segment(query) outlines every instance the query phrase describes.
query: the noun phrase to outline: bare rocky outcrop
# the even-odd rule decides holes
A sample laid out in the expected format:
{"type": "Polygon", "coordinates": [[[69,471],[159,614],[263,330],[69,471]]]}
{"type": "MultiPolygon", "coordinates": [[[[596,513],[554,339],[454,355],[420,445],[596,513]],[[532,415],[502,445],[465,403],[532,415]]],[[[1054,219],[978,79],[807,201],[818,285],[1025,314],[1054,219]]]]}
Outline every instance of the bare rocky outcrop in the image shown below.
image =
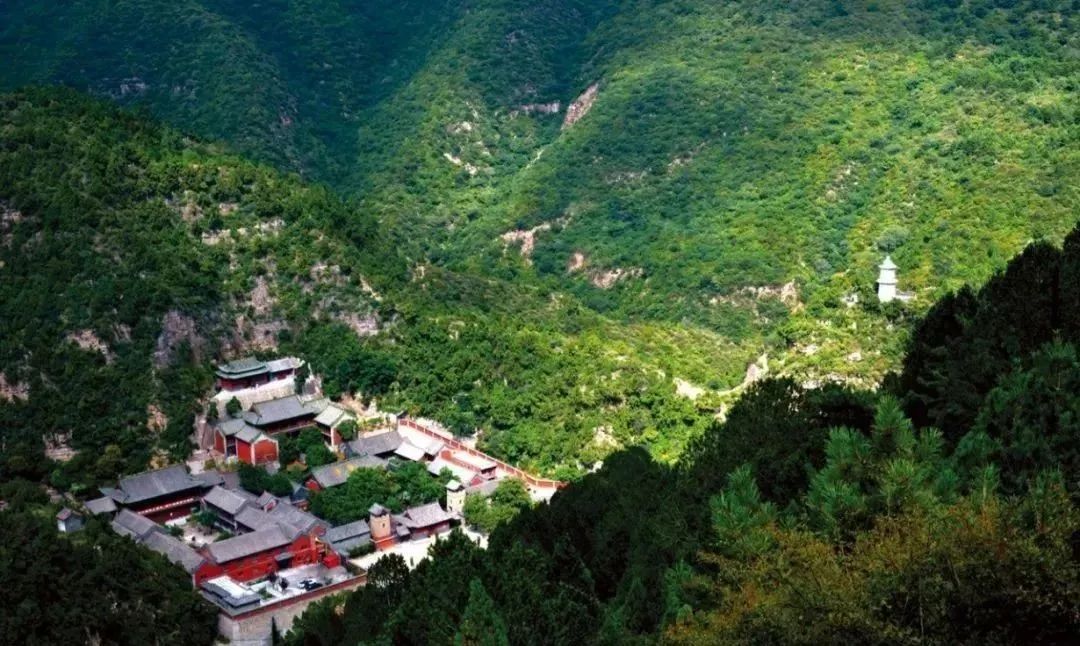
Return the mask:
{"type": "Polygon", "coordinates": [[[587,114],[591,109],[598,97],[599,83],[593,83],[578,97],[568,106],[562,127],[564,129],[570,128],[587,114]]]}
{"type": "Polygon", "coordinates": [[[479,172],[479,168],[471,163],[465,162],[459,157],[448,152],[443,154],[446,159],[456,166],[463,167],[466,172],[471,176],[475,176],[479,172]]]}
{"type": "Polygon", "coordinates": [[[149,90],[149,86],[141,77],[135,76],[120,80],[117,89],[113,94],[113,98],[121,98],[131,96],[141,96],[149,90]]]}
{"type": "Polygon", "coordinates": [[[164,430],[168,424],[168,418],[160,408],[154,402],[147,405],[147,419],[146,428],[152,433],[157,434],[164,430]]]}
{"type": "Polygon", "coordinates": [[[520,245],[520,253],[527,263],[531,264],[531,256],[535,246],[535,238],[538,233],[552,229],[550,223],[544,223],[530,229],[509,231],[501,235],[500,239],[507,245],[516,243],[520,245]]]}
{"type": "Polygon", "coordinates": [[[703,142],[693,149],[675,157],[667,164],[667,171],[671,172],[683,166],[685,166],[691,163],[699,152],[704,148],[705,143],[703,142]]]}
{"type": "Polygon", "coordinates": [[[602,425],[594,428],[592,442],[594,446],[604,449],[616,449],[622,445],[614,435],[613,427],[609,425],[602,425]]]}
{"type": "Polygon", "coordinates": [[[82,329],[68,334],[66,339],[84,350],[100,353],[105,359],[106,363],[111,363],[115,358],[115,356],[109,347],[93,330],[87,329],[82,329]]]}
{"type": "Polygon", "coordinates": [[[348,278],[343,274],[339,265],[335,264],[329,264],[320,261],[315,263],[309,271],[309,275],[314,282],[318,284],[324,285],[345,286],[348,282],[348,278]]]}
{"type": "Polygon", "coordinates": [[[769,298],[777,299],[795,311],[803,306],[799,298],[798,288],[794,280],[782,285],[748,286],[742,287],[727,295],[714,297],[709,301],[714,304],[724,303],[738,305],[744,305],[751,301],[758,301],[769,298]]]}
{"type": "Polygon", "coordinates": [[[676,391],[677,395],[693,400],[698,399],[705,391],[705,389],[697,386],[688,381],[678,378],[674,378],[674,383],[676,387],[676,391]]]}
{"type": "Polygon", "coordinates": [[[265,236],[269,237],[277,235],[285,225],[284,219],[274,218],[257,224],[253,227],[240,227],[235,230],[235,234],[231,229],[225,229],[203,233],[200,240],[208,246],[212,246],[232,241],[233,237],[242,238],[250,236],[265,236]]]}
{"type": "Polygon", "coordinates": [[[466,121],[461,121],[447,127],[447,132],[453,135],[470,133],[474,130],[474,126],[472,122],[466,121]]]}
{"type": "Polygon", "coordinates": [[[162,330],[157,339],[153,358],[154,366],[159,369],[164,368],[172,362],[175,352],[181,345],[186,343],[192,350],[197,360],[201,360],[201,355],[205,342],[198,332],[196,323],[194,319],[176,310],[171,310],[164,315],[162,322],[162,330]]]}
{"type": "Polygon", "coordinates": [[[648,175],[647,169],[642,171],[621,171],[610,174],[605,178],[605,182],[610,185],[615,185],[633,183],[640,181],[648,175]]]}
{"type": "Polygon", "coordinates": [[[66,462],[70,460],[77,454],[77,450],[71,447],[72,432],[65,432],[47,433],[42,435],[45,456],[53,461],[62,462],[66,462]]]}
{"type": "Polygon", "coordinates": [[[354,312],[337,314],[333,318],[345,324],[357,334],[361,338],[377,335],[381,331],[379,318],[375,314],[361,315],[354,312]]]}
{"type": "Polygon", "coordinates": [[[580,252],[574,252],[568,261],[567,266],[567,272],[572,274],[584,269],[587,263],[587,259],[584,253],[580,252]]]}
{"type": "Polygon", "coordinates": [[[124,342],[129,342],[131,339],[131,329],[129,325],[121,323],[117,323],[112,326],[112,334],[115,341],[124,342]]]}
{"type": "Polygon", "coordinates": [[[362,291],[373,299],[374,301],[379,302],[382,300],[382,295],[370,285],[370,283],[361,275],[358,280],[362,291]]]}
{"type": "Polygon", "coordinates": [[[262,316],[271,312],[276,301],[270,292],[269,284],[264,276],[259,276],[256,280],[255,286],[249,294],[249,302],[252,310],[256,316],[262,316]]]}
{"type": "Polygon", "coordinates": [[[644,273],[643,269],[639,267],[622,268],[616,267],[616,268],[605,270],[593,270],[588,273],[590,283],[601,289],[610,289],[623,280],[642,277],[644,273]]]}
{"type": "Polygon", "coordinates": [[[0,200],[0,227],[7,228],[24,220],[21,212],[11,207],[7,202],[0,200]]]}
{"type": "Polygon", "coordinates": [[[180,212],[182,220],[188,223],[191,223],[199,219],[202,215],[202,209],[194,202],[187,202],[181,207],[180,212]]]}
{"type": "Polygon", "coordinates": [[[230,353],[237,355],[244,355],[254,351],[272,351],[278,348],[278,335],[283,331],[290,328],[284,319],[274,319],[254,321],[242,314],[235,316],[233,334],[225,343],[230,353]]]}
{"type": "Polygon", "coordinates": [[[768,359],[767,353],[763,353],[752,363],[748,366],[742,383],[739,388],[745,388],[754,383],[762,379],[769,372],[768,359]]]}
{"type": "Polygon", "coordinates": [[[591,284],[601,289],[610,289],[620,282],[629,279],[641,278],[644,274],[644,269],[640,267],[617,267],[605,269],[601,268],[595,268],[589,269],[589,259],[582,251],[574,251],[567,262],[566,270],[568,274],[583,272],[591,284]]]}
{"type": "Polygon", "coordinates": [[[216,231],[204,232],[201,236],[202,243],[209,246],[215,246],[222,243],[231,241],[232,237],[232,232],[226,229],[216,231]]]}

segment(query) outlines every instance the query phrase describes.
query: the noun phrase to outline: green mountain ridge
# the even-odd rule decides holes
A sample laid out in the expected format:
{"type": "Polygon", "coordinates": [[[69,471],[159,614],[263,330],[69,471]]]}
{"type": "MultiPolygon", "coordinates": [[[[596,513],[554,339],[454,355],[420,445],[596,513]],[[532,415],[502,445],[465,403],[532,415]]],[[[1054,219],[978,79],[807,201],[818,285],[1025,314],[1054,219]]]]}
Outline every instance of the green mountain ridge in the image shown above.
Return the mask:
{"type": "Polygon", "coordinates": [[[1077,143],[1075,14],[1069,2],[864,2],[750,3],[572,1],[238,3],[221,0],[185,0],[179,3],[102,2],[43,6],[28,1],[5,4],[0,51],[12,64],[0,72],[0,87],[57,81],[151,111],[173,125],[356,195],[362,210],[376,217],[409,261],[576,294],[588,307],[618,320],[666,327],[692,325],[746,347],[724,370],[728,387],[763,350],[805,378],[879,378],[899,355],[893,343],[877,365],[853,365],[845,358],[880,344],[872,335],[836,333],[851,324],[839,310],[845,294],[869,294],[882,252],[891,251],[901,267],[902,286],[917,294],[916,310],[963,283],[982,281],[1032,239],[1058,240],[1071,225],[1077,202],[1077,143]],[[739,294],[794,282],[808,311],[785,325],[739,294]],[[563,126],[570,104],[595,84],[598,90],[590,109],[570,127],[563,126]],[[765,340],[792,339],[828,350],[810,359],[765,340]],[[534,230],[529,258],[505,234],[534,230]],[[555,103],[558,113],[534,109],[555,103]]]}
{"type": "MultiPolygon", "coordinates": [[[[959,284],[982,281],[1032,240],[1060,240],[1077,208],[1078,134],[1075,12],[1069,2],[847,2],[769,3],[514,1],[388,3],[183,0],[179,2],[6,3],[0,10],[0,88],[43,83],[64,84],[150,113],[186,133],[331,186],[355,200],[324,232],[338,244],[350,245],[349,227],[361,228],[359,254],[395,265],[380,318],[387,333],[355,350],[397,357],[397,386],[381,385],[379,397],[486,431],[493,451],[549,469],[603,456],[591,443],[611,426],[620,444],[643,443],[669,459],[763,366],[809,384],[837,380],[869,386],[897,366],[906,332],[904,311],[878,307],[872,294],[876,264],[887,251],[899,262],[901,288],[915,293],[914,313],[959,284]],[[595,100],[569,125],[568,106],[594,86],[595,100]]],[[[338,319],[357,325],[375,306],[361,289],[337,305],[338,319]]],[[[290,334],[300,332],[320,309],[304,299],[287,316],[290,334]]],[[[284,345],[328,355],[343,331],[336,328],[313,347],[299,335],[284,345]]],[[[237,278],[250,293],[261,270],[251,267],[237,278]]],[[[336,381],[353,386],[345,370],[336,381]]]]}
{"type": "Polygon", "coordinates": [[[673,374],[703,382],[718,375],[716,366],[735,365],[747,349],[694,329],[677,330],[645,324],[629,327],[584,308],[573,296],[403,261],[373,219],[321,186],[311,186],[70,90],[37,89],[0,96],[0,206],[0,314],[3,398],[0,402],[0,428],[9,447],[0,466],[5,473],[52,478],[57,487],[89,487],[123,472],[141,471],[153,459],[186,457],[192,423],[211,384],[213,360],[247,354],[297,353],[311,361],[331,397],[354,393],[390,409],[405,409],[442,420],[463,434],[481,427],[486,450],[535,470],[572,476],[619,446],[643,444],[662,459],[674,459],[712,417],[717,402],[677,396],[673,374]],[[79,452],[63,465],[39,459],[44,443],[58,441],[79,452]]]}

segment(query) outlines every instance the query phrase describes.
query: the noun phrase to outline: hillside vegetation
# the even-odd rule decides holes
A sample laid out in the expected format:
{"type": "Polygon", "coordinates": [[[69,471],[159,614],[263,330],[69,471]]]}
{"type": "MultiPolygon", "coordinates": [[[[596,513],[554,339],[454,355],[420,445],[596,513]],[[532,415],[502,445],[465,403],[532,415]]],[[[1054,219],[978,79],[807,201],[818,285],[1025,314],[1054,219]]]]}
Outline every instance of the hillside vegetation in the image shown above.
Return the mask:
{"type": "Polygon", "coordinates": [[[578,644],[1065,643],[1080,631],[1080,563],[1076,547],[1080,523],[1080,435],[1077,428],[1080,324],[1080,234],[1077,228],[1060,249],[1044,244],[1030,248],[978,292],[966,288],[935,305],[912,336],[901,378],[876,391],[831,387],[808,390],[787,379],[757,383],[735,404],[727,420],[708,428],[675,467],[659,464],[638,448],[611,455],[602,468],[495,530],[485,551],[459,533],[437,543],[431,557],[410,570],[401,556],[389,555],[370,569],[368,586],[310,607],[286,638],[286,644],[578,644]],[[1040,294],[1039,309],[1029,308],[1029,295],[1040,294]]]}
{"type": "Polygon", "coordinates": [[[0,467],[5,478],[21,476],[79,490],[189,453],[192,424],[212,383],[211,364],[220,357],[295,352],[309,360],[332,398],[350,394],[442,420],[462,434],[482,427],[481,443],[493,453],[537,470],[573,475],[622,445],[643,444],[661,459],[671,460],[706,426],[719,402],[677,396],[672,374],[688,374],[703,381],[723,366],[736,364],[746,348],[691,330],[681,332],[643,324],[631,330],[584,307],[572,296],[402,261],[370,217],[333,195],[68,90],[35,90],[0,96],[0,366],[0,425],[5,443],[0,467]],[[70,447],[75,458],[60,465],[40,458],[46,445],[58,459],[70,447]]]}
{"type": "MultiPolygon", "coordinates": [[[[245,210],[186,226],[193,234],[160,267],[188,258],[202,269],[161,280],[190,303],[155,302],[145,313],[156,322],[172,309],[226,311],[215,320],[232,322],[245,294],[280,291],[278,305],[246,318],[285,349],[333,359],[330,384],[444,419],[460,430],[481,426],[491,451],[542,469],[585,466],[617,446],[643,443],[657,456],[671,460],[732,398],[749,374],[790,374],[806,385],[835,380],[869,386],[898,365],[910,315],[967,281],[983,281],[1032,240],[1059,241],[1075,217],[1080,166],[1076,14],[1072,2],[757,2],[516,0],[368,2],[101,1],[45,4],[20,0],[0,6],[0,87],[59,83],[150,113],[185,133],[315,181],[324,181],[350,200],[342,205],[323,189],[278,177],[300,211],[332,212],[311,222],[336,255],[307,250],[312,233],[271,248],[287,257],[262,260],[266,242],[224,270],[225,251],[198,244],[204,230],[244,226],[245,210]],[[873,302],[874,266],[887,251],[899,262],[902,288],[917,295],[907,312],[873,302]],[[361,359],[389,369],[347,368],[361,359]],[[351,335],[379,328],[375,340],[351,335]]],[[[177,187],[228,211],[236,199],[182,183],[149,193],[164,202],[184,201],[177,187]]],[[[90,328],[56,323],[37,331],[45,338],[90,328]]],[[[273,222],[275,208],[260,208],[252,224],[273,222]]],[[[40,277],[33,291],[41,299],[55,279],[40,277]]],[[[152,270],[139,258],[128,276],[152,270]]],[[[292,240],[288,216],[278,240],[292,240]]],[[[123,403],[124,410],[146,410],[141,401],[123,403]]],[[[50,418],[49,430],[72,426],[50,418]]]]}
{"type": "Polygon", "coordinates": [[[744,315],[716,299],[746,286],[780,285],[795,280],[810,300],[833,304],[841,292],[870,282],[881,251],[894,251],[909,285],[932,303],[935,291],[985,278],[1029,240],[1063,235],[1076,205],[1077,123],[1076,11],[1069,1],[716,3],[688,0],[641,2],[544,1],[307,3],[184,0],[170,3],[95,2],[44,6],[33,2],[7,3],[0,50],[12,64],[0,73],[0,86],[57,81],[143,107],[190,132],[231,142],[237,149],[361,196],[364,208],[392,227],[410,255],[517,280],[550,280],[576,290],[590,307],[635,319],[688,321],[729,334],[744,315]],[[540,226],[529,269],[500,234],[540,226]],[[569,128],[570,104],[596,86],[595,96],[569,128]]]}

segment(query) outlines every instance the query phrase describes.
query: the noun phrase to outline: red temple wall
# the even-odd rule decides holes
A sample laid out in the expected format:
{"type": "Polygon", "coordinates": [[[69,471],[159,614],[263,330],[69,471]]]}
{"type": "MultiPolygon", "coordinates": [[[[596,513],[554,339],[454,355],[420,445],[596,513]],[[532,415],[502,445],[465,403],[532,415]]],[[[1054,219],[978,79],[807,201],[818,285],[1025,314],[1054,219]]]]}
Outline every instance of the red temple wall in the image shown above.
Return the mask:
{"type": "Polygon", "coordinates": [[[324,549],[312,536],[302,536],[287,545],[255,554],[223,564],[208,562],[202,565],[194,574],[195,584],[200,585],[207,580],[226,574],[237,581],[247,581],[264,577],[280,569],[276,556],[284,552],[292,552],[292,558],[289,567],[318,563],[324,556],[324,549]]]}
{"type": "Polygon", "coordinates": [[[254,464],[251,448],[251,445],[241,440],[237,439],[236,444],[236,455],[240,461],[250,464],[254,464]]]}
{"type": "Polygon", "coordinates": [[[251,448],[255,464],[262,464],[278,460],[278,446],[277,442],[271,439],[264,439],[256,442],[251,448]]]}

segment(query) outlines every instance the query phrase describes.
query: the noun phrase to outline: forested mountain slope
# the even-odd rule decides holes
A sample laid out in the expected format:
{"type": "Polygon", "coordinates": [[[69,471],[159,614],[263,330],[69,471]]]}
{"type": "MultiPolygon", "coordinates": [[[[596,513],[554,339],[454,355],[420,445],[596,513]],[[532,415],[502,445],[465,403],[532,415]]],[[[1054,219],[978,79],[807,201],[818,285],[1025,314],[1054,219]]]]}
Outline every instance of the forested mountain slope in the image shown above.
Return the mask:
{"type": "MultiPolygon", "coordinates": [[[[879,309],[872,295],[875,265],[888,250],[900,265],[901,289],[914,291],[916,313],[962,281],[980,281],[1033,239],[1059,240],[1075,216],[1080,165],[1076,12],[1069,1],[831,2],[575,1],[240,2],[207,0],[41,3],[18,0],[0,5],[0,87],[59,82],[154,114],[180,130],[330,185],[356,200],[313,225],[351,262],[304,257],[332,268],[373,261],[394,266],[380,272],[401,289],[368,283],[383,298],[378,339],[346,342],[348,325],[370,330],[373,296],[357,281],[324,304],[322,287],[283,300],[288,312],[262,311],[261,324],[281,332],[279,317],[292,317],[285,345],[299,351],[377,353],[396,368],[334,379],[346,388],[392,373],[371,393],[451,421],[457,427],[484,426],[489,447],[509,459],[536,460],[545,468],[598,458],[613,446],[644,442],[656,454],[673,458],[741,383],[768,370],[812,383],[838,379],[869,385],[897,365],[906,329],[900,308],[879,309]],[[298,333],[329,304],[319,335],[298,333]]],[[[189,224],[193,238],[161,268],[185,256],[206,263],[161,281],[191,300],[189,311],[223,300],[243,308],[243,291],[262,290],[256,262],[223,269],[224,251],[203,249],[201,224],[189,224]],[[238,271],[225,296],[200,281],[238,271]]],[[[36,277],[35,294],[55,293],[65,277],[36,277]]],[[[305,202],[325,193],[282,179],[305,202]]],[[[147,316],[160,319],[175,303],[155,301],[147,316]]],[[[204,206],[232,205],[209,187],[204,206]]],[[[184,198],[153,191],[160,200],[182,204],[184,198]]]]}
{"type": "Polygon", "coordinates": [[[573,296],[404,261],[368,215],[322,188],[307,185],[70,90],[41,89],[0,96],[0,424],[3,442],[0,476],[48,479],[61,488],[84,487],[146,468],[155,453],[177,459],[187,456],[192,422],[210,388],[212,362],[249,353],[297,353],[310,361],[331,397],[348,394],[439,419],[464,435],[482,427],[482,444],[493,453],[536,470],[573,475],[622,445],[640,444],[669,461],[712,420],[718,401],[678,396],[672,377],[681,374],[701,382],[724,378],[723,366],[736,366],[751,349],[696,329],[674,330],[645,324],[628,328],[582,306],[573,296]],[[62,464],[40,459],[45,444],[77,451],[75,458],[62,464]]]}
{"type": "Polygon", "coordinates": [[[459,533],[437,544],[432,557],[410,570],[403,558],[392,554],[371,568],[367,587],[311,607],[284,640],[289,644],[575,644],[1070,643],[1080,628],[1080,479],[1080,353],[1080,233],[1077,228],[1060,247],[1034,244],[977,292],[967,287],[935,304],[913,333],[901,377],[874,391],[831,386],[808,390],[787,379],[762,381],[745,392],[724,422],[711,426],[674,466],[659,464],[638,448],[610,455],[603,467],[495,530],[485,551],[459,533]]]}
{"type": "Polygon", "coordinates": [[[518,280],[546,278],[574,288],[596,309],[636,318],[690,321],[723,331],[734,318],[722,296],[744,287],[798,283],[807,300],[834,300],[841,291],[871,280],[881,250],[894,251],[908,284],[928,303],[937,289],[983,279],[1029,240],[1063,235],[1076,205],[1077,117],[1072,95],[1078,82],[1076,13],[1070,1],[716,3],[697,0],[579,2],[574,0],[243,3],[221,0],[173,2],[5,3],[0,51],[10,63],[0,74],[0,85],[58,81],[149,109],[187,131],[232,142],[238,149],[359,194],[366,209],[391,226],[410,255],[518,280]],[[538,227],[529,270],[501,234],[538,227]]]}
{"type": "Polygon", "coordinates": [[[330,194],[184,138],[177,133],[69,91],[44,90],[0,97],[0,360],[3,388],[0,409],[8,459],[27,446],[24,468],[41,469],[41,440],[64,440],[81,451],[72,468],[102,478],[144,469],[154,446],[186,455],[196,399],[211,385],[210,362],[218,353],[272,350],[288,331],[314,318],[376,317],[377,302],[362,286],[367,279],[378,286],[405,270],[380,250],[373,224],[330,194]]]}

